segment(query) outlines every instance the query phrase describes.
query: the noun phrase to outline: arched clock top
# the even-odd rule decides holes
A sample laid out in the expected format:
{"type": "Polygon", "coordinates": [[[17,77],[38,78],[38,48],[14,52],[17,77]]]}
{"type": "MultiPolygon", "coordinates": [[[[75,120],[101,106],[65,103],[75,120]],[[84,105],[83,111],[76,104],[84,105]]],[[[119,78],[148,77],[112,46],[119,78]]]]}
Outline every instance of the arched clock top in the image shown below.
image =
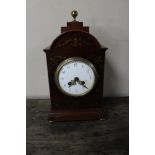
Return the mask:
{"type": "Polygon", "coordinates": [[[76,48],[79,49],[83,48],[88,49],[93,49],[95,50],[104,49],[106,50],[107,48],[100,45],[100,44],[96,38],[94,36],[87,32],[81,31],[68,31],[64,33],[63,33],[56,38],[53,42],[48,48],[44,49],[45,52],[51,52],[58,49],[63,49],[67,48],[68,49],[72,49],[76,48]]]}
{"type": "Polygon", "coordinates": [[[101,48],[101,46],[97,39],[92,35],[89,32],[89,27],[87,26],[83,26],[83,22],[77,21],[76,18],[78,14],[79,13],[75,10],[74,9],[71,13],[72,18],[73,16],[73,21],[69,22],[67,22],[67,26],[65,26],[61,27],[61,33],[53,42],[49,47],[44,49],[45,52],[51,53],[59,49],[66,50],[76,50],[80,49],[81,51],[84,50],[90,50],[94,51],[99,50],[106,51],[107,48],[102,46],[101,48]]]}

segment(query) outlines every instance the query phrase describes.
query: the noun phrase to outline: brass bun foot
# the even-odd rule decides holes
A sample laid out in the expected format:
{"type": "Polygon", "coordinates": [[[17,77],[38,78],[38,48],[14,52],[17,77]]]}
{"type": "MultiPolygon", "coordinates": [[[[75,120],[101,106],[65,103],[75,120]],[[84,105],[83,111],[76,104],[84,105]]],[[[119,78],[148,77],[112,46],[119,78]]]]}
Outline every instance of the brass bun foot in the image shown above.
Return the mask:
{"type": "Polygon", "coordinates": [[[55,122],[50,120],[49,123],[53,123],[55,122]]]}

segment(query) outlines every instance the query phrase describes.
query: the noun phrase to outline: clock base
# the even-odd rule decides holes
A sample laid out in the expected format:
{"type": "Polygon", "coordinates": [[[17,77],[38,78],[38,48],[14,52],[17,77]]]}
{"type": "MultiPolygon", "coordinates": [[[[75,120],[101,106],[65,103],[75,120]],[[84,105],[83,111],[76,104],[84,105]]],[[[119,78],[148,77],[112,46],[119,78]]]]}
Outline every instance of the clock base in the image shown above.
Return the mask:
{"type": "Polygon", "coordinates": [[[55,122],[72,121],[80,121],[84,120],[82,121],[91,120],[104,120],[104,114],[103,110],[99,109],[68,109],[64,110],[64,109],[62,110],[52,110],[48,115],[48,121],[51,122],[55,122]]]}

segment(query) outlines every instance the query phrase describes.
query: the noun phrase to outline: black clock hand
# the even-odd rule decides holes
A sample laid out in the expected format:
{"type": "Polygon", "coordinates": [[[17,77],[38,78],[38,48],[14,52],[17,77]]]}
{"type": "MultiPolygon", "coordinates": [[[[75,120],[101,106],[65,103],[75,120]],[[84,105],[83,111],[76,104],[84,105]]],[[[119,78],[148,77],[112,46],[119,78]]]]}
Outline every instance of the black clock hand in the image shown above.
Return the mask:
{"type": "Polygon", "coordinates": [[[89,89],[85,86],[87,85],[83,85],[84,88],[89,89]]]}
{"type": "Polygon", "coordinates": [[[76,84],[75,80],[70,80],[72,81],[68,82],[68,86],[71,87],[71,86],[76,84]]]}
{"type": "Polygon", "coordinates": [[[85,86],[85,81],[80,81],[79,84],[81,84],[83,87],[88,89],[86,85],[85,86]]]}
{"type": "Polygon", "coordinates": [[[71,87],[72,86],[72,82],[68,82],[68,86],[71,87]]]}

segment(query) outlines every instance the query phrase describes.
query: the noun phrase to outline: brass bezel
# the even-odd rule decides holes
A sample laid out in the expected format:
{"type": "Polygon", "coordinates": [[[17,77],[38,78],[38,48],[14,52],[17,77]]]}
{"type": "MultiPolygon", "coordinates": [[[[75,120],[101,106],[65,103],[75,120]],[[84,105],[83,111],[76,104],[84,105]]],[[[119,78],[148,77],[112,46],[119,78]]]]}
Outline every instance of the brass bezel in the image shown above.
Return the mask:
{"type": "Polygon", "coordinates": [[[55,82],[59,90],[66,95],[74,97],[78,97],[83,96],[91,92],[95,85],[99,76],[98,75],[96,69],[92,63],[88,60],[80,57],[71,57],[69,58],[68,58],[62,61],[58,66],[55,72],[55,82]],[[60,85],[59,82],[59,78],[58,80],[59,74],[59,73],[61,69],[64,65],[68,63],[72,62],[75,61],[80,61],[87,64],[92,69],[94,73],[95,79],[94,78],[94,83],[91,89],[88,91],[84,93],[79,95],[78,93],[78,95],[74,94],[70,94],[63,90],[60,85]]]}

